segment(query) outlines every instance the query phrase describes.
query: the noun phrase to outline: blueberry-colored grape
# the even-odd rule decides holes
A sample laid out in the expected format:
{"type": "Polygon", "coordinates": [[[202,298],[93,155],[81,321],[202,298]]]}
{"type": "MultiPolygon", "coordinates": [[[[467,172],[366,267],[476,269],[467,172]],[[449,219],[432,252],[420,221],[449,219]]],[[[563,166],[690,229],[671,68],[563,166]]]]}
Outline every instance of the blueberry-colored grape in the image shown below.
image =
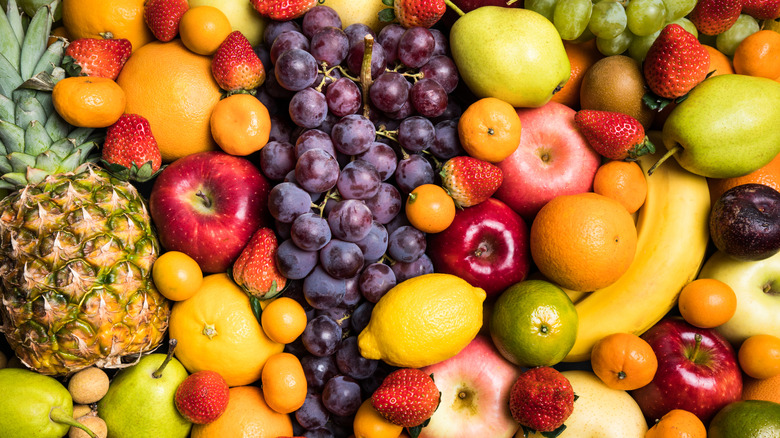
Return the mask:
{"type": "Polygon", "coordinates": [[[364,116],[356,114],[350,114],[340,119],[333,127],[331,134],[335,149],[347,155],[356,155],[366,151],[375,139],[376,135],[376,130],[372,122],[364,116]]]}
{"type": "Polygon", "coordinates": [[[321,394],[317,392],[308,391],[305,398],[302,406],[294,412],[296,421],[305,429],[317,429],[326,425],[330,418],[330,413],[323,404],[321,394]]]}
{"type": "Polygon", "coordinates": [[[356,307],[352,314],[350,321],[351,328],[355,333],[359,334],[369,323],[374,306],[374,303],[368,301],[364,301],[356,307]]]}
{"type": "Polygon", "coordinates": [[[399,262],[394,263],[391,267],[396,276],[397,282],[400,283],[410,278],[426,274],[433,273],[434,269],[431,260],[427,254],[423,254],[422,256],[413,262],[409,263],[399,262]]]}
{"type": "Polygon", "coordinates": [[[354,243],[356,243],[363,253],[364,260],[366,263],[370,263],[380,259],[386,252],[388,245],[388,234],[386,229],[382,224],[375,220],[373,220],[369,233],[362,239],[354,243]]]}
{"type": "Polygon", "coordinates": [[[301,31],[300,25],[295,21],[290,20],[286,21],[282,21],[270,20],[267,24],[263,32],[264,35],[263,40],[265,45],[270,49],[278,36],[282,33],[288,31],[301,31]]]}
{"type": "Polygon", "coordinates": [[[328,86],[325,95],[328,108],[333,114],[339,117],[343,117],[351,114],[355,114],[361,108],[362,102],[362,95],[360,89],[351,79],[345,78],[339,78],[332,84],[328,86]]]}
{"type": "MultiPolygon", "coordinates": [[[[351,44],[346,59],[347,68],[353,75],[359,75],[361,71],[363,62],[363,58],[365,51],[364,41],[359,41],[351,44]]],[[[386,60],[383,47],[375,41],[372,48],[371,64],[371,77],[375,78],[385,70],[386,66],[386,60]]]]}
{"type": "Polygon", "coordinates": [[[311,207],[311,197],[302,187],[290,182],[284,182],[274,186],[269,192],[268,205],[270,214],[276,219],[282,222],[290,223],[299,215],[310,211],[311,207]]]}
{"type": "Polygon", "coordinates": [[[296,157],[300,157],[305,152],[312,149],[320,149],[325,151],[334,157],[337,155],[332,141],[329,134],[319,129],[309,129],[300,134],[295,143],[294,152],[296,157]]]}
{"type": "Polygon", "coordinates": [[[407,29],[397,23],[390,23],[382,28],[377,35],[377,41],[382,45],[385,50],[386,62],[389,68],[398,58],[397,54],[398,44],[402,35],[407,29]]]}
{"type": "Polygon", "coordinates": [[[423,116],[431,118],[441,115],[447,109],[448,95],[444,88],[436,80],[424,78],[415,83],[411,88],[410,93],[410,99],[416,111],[423,116]]]}
{"type": "Polygon", "coordinates": [[[282,180],[287,173],[294,169],[296,160],[294,152],[293,145],[288,142],[270,141],[260,150],[260,167],[264,175],[271,180],[278,181],[282,180]]]}
{"type": "Polygon", "coordinates": [[[336,186],[339,174],[339,164],[333,156],[323,149],[313,149],[303,153],[298,159],[295,169],[295,178],[302,188],[310,192],[324,192],[336,186]]]}
{"type": "Polygon", "coordinates": [[[316,391],[321,391],[327,381],[331,378],[339,374],[337,364],[333,355],[322,356],[310,355],[305,355],[300,360],[306,378],[308,389],[316,391]]]}
{"type": "Polygon", "coordinates": [[[440,84],[448,94],[453,92],[458,85],[459,79],[457,68],[453,60],[447,56],[439,55],[433,57],[424,65],[419,69],[424,78],[432,79],[440,84]]]}
{"type": "Polygon", "coordinates": [[[458,131],[458,124],[457,120],[448,120],[439,122],[435,125],[436,137],[429,150],[434,157],[444,160],[452,158],[459,155],[464,155],[465,153],[460,142],[458,131]]]}
{"type": "Polygon", "coordinates": [[[288,239],[280,243],[275,256],[276,264],[281,274],[290,279],[301,279],[306,278],[310,274],[317,264],[318,260],[318,253],[314,251],[307,251],[300,249],[292,240],[288,239]]]}
{"type": "Polygon", "coordinates": [[[403,105],[409,98],[409,93],[412,86],[401,73],[393,71],[385,71],[377,77],[369,89],[369,97],[372,104],[381,111],[386,112],[395,112],[400,110],[403,105]]]}

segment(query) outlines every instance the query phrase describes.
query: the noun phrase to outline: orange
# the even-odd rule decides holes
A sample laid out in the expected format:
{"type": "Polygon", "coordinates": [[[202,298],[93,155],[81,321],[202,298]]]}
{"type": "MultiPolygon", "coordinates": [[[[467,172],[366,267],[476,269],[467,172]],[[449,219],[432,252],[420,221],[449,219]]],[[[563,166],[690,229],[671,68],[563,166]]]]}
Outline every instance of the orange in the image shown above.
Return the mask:
{"type": "Polygon", "coordinates": [[[128,60],[117,79],[117,83],[124,89],[127,99],[126,112],[142,115],[149,121],[151,129],[160,149],[163,162],[169,163],[184,156],[199,152],[218,149],[211,135],[210,126],[211,112],[221,97],[221,91],[211,73],[211,58],[197,55],[186,49],[179,39],[167,43],[153,42],[136,51],[128,60]]]}
{"type": "Polygon", "coordinates": [[[622,390],[634,390],[649,384],[653,379],[658,367],[657,357],[651,346],[644,340],[635,334],[627,333],[614,333],[603,338],[596,342],[591,353],[591,363],[594,373],[610,388],[622,390]]]}
{"type": "Polygon", "coordinates": [[[299,359],[291,353],[281,352],[269,357],[263,368],[261,376],[263,394],[267,403],[274,411],[285,414],[294,412],[303,405],[307,392],[307,383],[305,374],[299,359]]]}
{"type": "Polygon", "coordinates": [[[218,8],[211,6],[199,6],[188,9],[182,17],[179,24],[179,36],[186,47],[193,52],[202,55],[213,55],[227,36],[231,33],[232,29],[230,22],[226,15],[218,8]]]}
{"type": "Polygon", "coordinates": [[[194,424],[192,430],[190,438],[275,438],[283,436],[293,437],[292,419],[289,415],[279,413],[271,409],[266,402],[261,389],[254,386],[241,386],[230,388],[229,401],[225,412],[214,422],[207,424],[194,424]]]}
{"type": "Polygon", "coordinates": [[[307,317],[304,309],[298,302],[291,298],[287,297],[280,297],[270,301],[261,313],[261,324],[264,331],[269,338],[274,341],[279,343],[286,344],[291,343],[301,335],[305,329],[307,322],[307,317]]]}
{"type": "Polygon", "coordinates": [[[673,409],[666,414],[646,433],[645,438],[706,438],[707,434],[706,428],[701,420],[694,414],[688,411],[680,409],[673,409]]]}
{"type": "Polygon", "coordinates": [[[734,71],[739,74],[775,79],[780,78],[780,33],[770,30],[760,30],[743,39],[737,47],[733,56],[733,61],[734,71]]]}
{"type": "Polygon", "coordinates": [[[633,260],[636,251],[637,233],[633,218],[622,204],[615,200],[592,192],[570,195],[562,195],[554,198],[542,207],[531,224],[530,237],[530,247],[532,258],[541,273],[550,280],[565,288],[577,291],[592,291],[612,284],[626,271],[633,260]]]}
{"type": "Polygon", "coordinates": [[[177,251],[167,251],[160,256],[154,263],[152,269],[152,275],[154,283],[158,290],[167,298],[174,301],[180,301],[189,298],[195,294],[203,283],[203,273],[197,262],[187,254],[177,251]]]}
{"type": "Polygon", "coordinates": [[[143,16],[145,0],[68,0],[62,2],[62,22],[71,39],[108,37],[109,32],[113,38],[127,38],[131,43],[134,51],[155,40],[154,36],[146,24],[143,16]]]}
{"type": "Polygon", "coordinates": [[[59,39],[62,38],[69,40],[71,39],[68,34],[64,26],[58,26],[51,31],[50,36],[47,42],[47,46],[49,46],[59,39]]]}
{"type": "Polygon", "coordinates": [[[423,184],[414,189],[409,195],[406,204],[406,216],[410,223],[417,229],[426,233],[437,233],[445,230],[454,220],[456,209],[454,201],[442,187],[434,184],[423,184]]]}
{"type": "Polygon", "coordinates": [[[743,342],[738,351],[738,357],[740,366],[745,374],[756,379],[767,379],[775,376],[780,375],[780,338],[767,334],[758,334],[749,337],[743,342]]]}
{"type": "Polygon", "coordinates": [[[178,340],[175,355],[190,373],[208,369],[220,373],[225,379],[229,386],[239,386],[251,384],[260,378],[263,366],[269,357],[283,350],[284,345],[270,340],[263,332],[255,317],[247,295],[224,273],[206,276],[198,292],[188,299],[174,303],[169,320],[169,336],[178,340]]]}
{"type": "Polygon", "coordinates": [[[403,427],[392,423],[385,419],[373,406],[370,398],[366,398],[358,409],[353,420],[353,432],[355,438],[398,438],[403,431],[403,427]]]}
{"type": "Polygon", "coordinates": [[[733,74],[734,70],[730,59],[716,48],[705,44],[704,47],[710,54],[710,64],[709,71],[715,71],[710,76],[715,76],[725,74],[733,74]]]}
{"type": "Polygon", "coordinates": [[[742,400],[765,400],[780,403],[780,375],[779,375],[765,379],[757,379],[747,376],[743,380],[743,385],[742,400]]]}
{"type": "Polygon", "coordinates": [[[55,110],[64,120],[74,126],[88,128],[103,128],[114,124],[124,112],[126,107],[126,96],[123,90],[113,79],[98,77],[80,76],[65,78],[57,82],[52,91],[52,99],[55,110]]]}
{"type": "Polygon", "coordinates": [[[735,293],[729,285],[716,279],[700,278],[689,283],[681,289],[678,301],[678,308],[682,317],[689,323],[700,328],[712,328],[724,324],[735,314],[737,303],[737,298],[735,293]]]}
{"type": "Polygon", "coordinates": [[[458,132],[460,141],[465,151],[472,157],[494,163],[502,161],[513,153],[519,145],[521,136],[521,122],[514,107],[507,102],[496,98],[488,97],[479,100],[468,106],[461,116],[458,123],[458,132]]]}
{"type": "Polygon", "coordinates": [[[597,61],[603,57],[596,47],[596,40],[592,39],[586,42],[576,43],[569,41],[563,41],[564,47],[570,62],[571,70],[570,78],[566,83],[563,88],[554,94],[551,100],[568,106],[576,110],[580,108],[580,90],[585,71],[597,61]]]}
{"type": "Polygon", "coordinates": [[[708,182],[711,200],[713,204],[725,191],[738,185],[750,183],[757,183],[766,185],[780,191],[780,153],[774,159],[762,167],[747,175],[739,177],[720,179],[709,178],[708,182]]]}
{"type": "Polygon", "coordinates": [[[644,173],[640,167],[636,162],[616,161],[611,161],[602,165],[598,168],[594,178],[593,187],[594,192],[616,200],[622,204],[630,213],[634,213],[644,204],[647,194],[647,181],[644,173]]]}
{"type": "Polygon", "coordinates": [[[244,156],[254,153],[266,145],[269,139],[271,127],[270,115],[264,104],[259,99],[249,94],[241,93],[228,96],[215,105],[210,118],[210,125],[212,137],[223,151],[231,155],[244,156]]]}

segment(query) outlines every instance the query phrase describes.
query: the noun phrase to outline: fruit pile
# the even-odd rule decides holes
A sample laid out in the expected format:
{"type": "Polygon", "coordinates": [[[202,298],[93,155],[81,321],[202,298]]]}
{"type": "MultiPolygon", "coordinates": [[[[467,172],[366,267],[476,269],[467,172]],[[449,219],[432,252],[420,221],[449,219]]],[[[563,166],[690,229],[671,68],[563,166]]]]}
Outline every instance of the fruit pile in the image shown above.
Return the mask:
{"type": "Polygon", "coordinates": [[[0,386],[8,396],[0,404],[0,437],[429,437],[780,437],[780,324],[775,316],[780,259],[780,8],[778,0],[633,0],[629,2],[548,0],[295,0],[7,0],[0,16],[0,274],[0,386]]]}

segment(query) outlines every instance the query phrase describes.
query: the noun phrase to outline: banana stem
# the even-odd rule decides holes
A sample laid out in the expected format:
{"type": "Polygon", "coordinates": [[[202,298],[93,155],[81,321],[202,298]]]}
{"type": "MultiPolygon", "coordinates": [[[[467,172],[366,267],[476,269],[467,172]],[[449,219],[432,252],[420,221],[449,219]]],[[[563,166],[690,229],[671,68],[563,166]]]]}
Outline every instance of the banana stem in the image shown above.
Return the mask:
{"type": "Polygon", "coordinates": [[[78,428],[82,430],[86,433],[92,438],[96,438],[96,436],[88,427],[81,423],[75,420],[71,415],[67,415],[61,406],[56,406],[51,409],[49,415],[50,419],[54,422],[63,424],[78,428]]]}
{"type": "Polygon", "coordinates": [[[450,0],[444,0],[445,4],[451,9],[456,12],[459,16],[464,16],[465,14],[461,9],[450,0]]]}
{"type": "Polygon", "coordinates": [[[683,149],[680,144],[676,144],[673,148],[669,149],[667,153],[662,156],[657,162],[650,167],[647,172],[648,176],[652,175],[652,174],[656,169],[659,166],[665,161],[673,155],[683,149]]]}

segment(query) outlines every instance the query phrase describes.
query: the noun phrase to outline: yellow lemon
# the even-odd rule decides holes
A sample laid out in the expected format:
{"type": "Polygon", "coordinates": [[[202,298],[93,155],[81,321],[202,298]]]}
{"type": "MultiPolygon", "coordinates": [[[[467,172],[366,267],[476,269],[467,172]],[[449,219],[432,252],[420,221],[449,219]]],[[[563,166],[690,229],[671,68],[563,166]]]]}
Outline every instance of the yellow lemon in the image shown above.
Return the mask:
{"type": "Polygon", "coordinates": [[[358,345],[363,356],[369,359],[380,359],[394,366],[417,368],[443,361],[457,354],[476,336],[482,326],[483,316],[483,303],[487,295],[483,289],[474,287],[459,277],[450,274],[434,273],[414,277],[398,284],[385,294],[375,306],[368,324],[358,337],[358,345]]]}

